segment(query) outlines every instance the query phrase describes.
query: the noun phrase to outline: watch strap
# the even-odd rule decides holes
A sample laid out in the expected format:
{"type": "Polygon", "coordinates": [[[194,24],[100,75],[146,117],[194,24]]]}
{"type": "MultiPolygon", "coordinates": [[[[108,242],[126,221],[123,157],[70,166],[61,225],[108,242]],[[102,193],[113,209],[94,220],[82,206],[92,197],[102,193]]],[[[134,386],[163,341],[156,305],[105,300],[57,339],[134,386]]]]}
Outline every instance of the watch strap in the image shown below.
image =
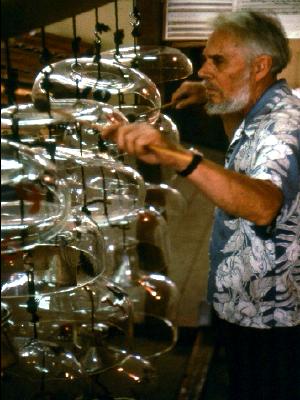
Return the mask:
{"type": "Polygon", "coordinates": [[[183,177],[185,177],[191,174],[201,162],[203,160],[203,156],[201,153],[195,152],[194,151],[193,157],[191,161],[185,169],[181,171],[177,171],[177,174],[183,177]]]}

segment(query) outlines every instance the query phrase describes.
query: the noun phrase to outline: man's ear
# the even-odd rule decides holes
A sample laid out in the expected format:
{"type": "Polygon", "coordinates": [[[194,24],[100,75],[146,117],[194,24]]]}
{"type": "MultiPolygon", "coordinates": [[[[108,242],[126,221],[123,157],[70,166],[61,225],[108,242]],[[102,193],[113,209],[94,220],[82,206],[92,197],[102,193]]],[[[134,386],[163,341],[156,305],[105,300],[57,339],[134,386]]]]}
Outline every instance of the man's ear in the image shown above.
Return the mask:
{"type": "Polygon", "coordinates": [[[269,55],[263,54],[258,56],[257,56],[254,61],[254,65],[256,81],[259,81],[264,78],[270,73],[272,66],[272,57],[269,55]]]}

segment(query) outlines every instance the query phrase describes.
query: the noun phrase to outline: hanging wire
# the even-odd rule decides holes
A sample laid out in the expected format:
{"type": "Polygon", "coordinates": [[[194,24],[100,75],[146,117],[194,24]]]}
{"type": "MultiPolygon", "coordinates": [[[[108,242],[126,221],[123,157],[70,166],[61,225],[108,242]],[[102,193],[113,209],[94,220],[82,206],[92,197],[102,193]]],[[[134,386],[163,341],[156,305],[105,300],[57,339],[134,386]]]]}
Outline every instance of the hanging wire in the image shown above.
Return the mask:
{"type": "Polygon", "coordinates": [[[17,70],[13,69],[11,64],[10,53],[9,41],[8,39],[4,41],[5,46],[6,64],[7,74],[7,78],[4,82],[5,88],[5,93],[7,97],[8,101],[8,105],[16,104],[16,108],[12,115],[12,126],[11,128],[12,132],[12,136],[11,140],[18,142],[21,141],[19,133],[19,120],[16,115],[18,111],[18,106],[16,103],[16,98],[15,94],[17,87],[17,80],[18,74],[17,70]]]}
{"type": "MultiPolygon", "coordinates": [[[[41,52],[40,61],[44,69],[48,65],[47,72],[44,72],[44,78],[43,85],[46,91],[47,103],[48,104],[47,109],[49,117],[51,118],[50,94],[51,85],[49,78],[53,70],[50,64],[51,60],[54,56],[52,54],[46,46],[46,36],[45,27],[41,27],[41,45],[42,49],[41,52]]],[[[48,141],[47,139],[42,143],[39,142],[38,145],[44,147],[50,156],[51,157],[51,161],[55,163],[56,142],[52,138],[53,131],[55,128],[51,124],[47,125],[48,133],[48,141]]]]}
{"type": "Polygon", "coordinates": [[[103,200],[104,214],[106,219],[108,223],[108,225],[110,225],[110,221],[109,216],[107,204],[108,204],[107,191],[106,184],[106,180],[103,168],[100,168],[100,174],[102,177],[102,184],[103,196],[103,200]]]}
{"type": "Polygon", "coordinates": [[[131,20],[130,24],[131,24],[133,28],[131,32],[132,35],[134,40],[134,52],[136,56],[136,57],[132,62],[132,67],[138,67],[137,62],[137,39],[141,34],[140,29],[141,15],[138,9],[136,2],[136,0],[133,0],[132,8],[132,12],[130,14],[131,20]]]}
{"type": "Polygon", "coordinates": [[[75,96],[77,100],[81,97],[79,87],[79,83],[81,79],[80,66],[78,62],[78,54],[79,56],[81,38],[77,36],[76,16],[72,16],[72,27],[73,31],[72,48],[73,56],[75,60],[75,62],[72,66],[72,70],[76,84],[76,94],[75,96]]]}
{"type": "Polygon", "coordinates": [[[47,111],[50,118],[52,117],[51,111],[50,94],[51,84],[50,80],[50,76],[53,71],[53,67],[50,65],[43,70],[43,73],[44,77],[40,87],[45,90],[46,95],[47,107],[47,111]]]}
{"type": "MultiPolygon", "coordinates": [[[[73,55],[75,59],[75,63],[72,67],[74,73],[75,71],[76,80],[75,78],[76,86],[76,99],[78,100],[80,97],[79,82],[81,78],[80,74],[78,72],[78,68],[76,68],[80,65],[78,62],[79,45],[80,45],[81,38],[77,36],[76,17],[73,15],[72,20],[73,35],[72,46],[73,55]]],[[[83,197],[84,195],[83,202],[82,211],[88,214],[87,203],[86,204],[87,198],[86,189],[86,180],[83,166],[81,166],[81,181],[83,192],[83,197]]],[[[82,156],[83,145],[82,140],[83,142],[82,135],[81,126],[77,123],[75,127],[77,137],[79,137],[80,152],[82,156]]]]}
{"type": "MultiPolygon", "coordinates": [[[[87,206],[87,189],[85,173],[84,168],[81,164],[80,168],[81,176],[81,180],[83,195],[83,203],[82,210],[86,215],[90,215],[91,214],[87,206]]],[[[76,124],[76,133],[79,138],[80,147],[80,151],[81,157],[83,153],[82,140],[82,127],[78,124],[76,124]]]]}
{"type": "Polygon", "coordinates": [[[72,19],[73,36],[72,43],[72,49],[75,60],[75,64],[77,65],[78,63],[77,58],[78,60],[78,55],[80,50],[80,46],[81,38],[77,36],[77,35],[76,16],[73,16],[72,19]]]}
{"type": "MultiPolygon", "coordinates": [[[[19,200],[20,219],[21,225],[22,226],[24,225],[25,213],[25,206],[23,196],[19,196],[21,197],[19,200]]],[[[27,234],[23,229],[21,232],[21,248],[25,247],[25,242],[27,234]]],[[[20,161],[20,154],[18,150],[17,153],[16,158],[19,163],[20,161]]],[[[17,128],[19,128],[19,126],[17,123],[17,128]]],[[[18,141],[20,142],[20,137],[18,141]]]]}
{"type": "Polygon", "coordinates": [[[92,333],[95,333],[95,320],[96,322],[95,313],[95,304],[94,300],[93,291],[88,287],[90,286],[84,286],[84,289],[87,293],[88,294],[91,305],[91,329],[92,333]]]}
{"type": "Polygon", "coordinates": [[[18,85],[18,74],[17,70],[12,68],[10,54],[10,50],[9,41],[7,38],[4,42],[5,47],[6,65],[7,77],[5,81],[4,80],[5,89],[5,93],[7,97],[8,103],[8,105],[12,105],[16,103],[16,97],[15,93],[18,85]]]}
{"type": "Polygon", "coordinates": [[[45,66],[49,64],[52,58],[52,54],[51,53],[46,46],[46,38],[45,27],[41,27],[41,41],[42,49],[40,58],[40,62],[41,62],[43,66],[45,66]]]}
{"type": "MultiPolygon", "coordinates": [[[[115,22],[116,30],[114,34],[115,52],[115,58],[118,63],[118,57],[121,56],[120,50],[120,46],[123,42],[124,36],[124,31],[123,29],[119,29],[119,21],[118,4],[118,0],[115,0],[114,2],[115,18],[115,22]]],[[[123,108],[121,107],[124,103],[124,95],[118,89],[118,105],[120,110],[123,108]]]]}
{"type": "MultiPolygon", "coordinates": [[[[101,35],[103,32],[107,32],[111,29],[110,28],[109,26],[99,22],[98,9],[97,7],[95,10],[95,21],[96,19],[95,28],[95,33],[94,31],[95,38],[94,43],[95,51],[94,60],[93,60],[97,65],[97,82],[101,80],[101,56],[102,42],[101,35]]],[[[102,102],[106,102],[110,99],[111,95],[109,91],[107,90],[102,89],[98,89],[93,92],[93,96],[94,100],[102,102]]]]}
{"type": "MultiPolygon", "coordinates": [[[[141,15],[137,7],[136,0],[133,0],[132,7],[133,11],[129,14],[132,20],[131,24],[133,27],[131,34],[132,34],[134,41],[134,50],[135,56],[133,60],[131,62],[131,67],[134,68],[138,69],[139,67],[139,60],[137,52],[137,39],[140,35],[141,34],[140,29],[140,25],[141,15]]],[[[135,96],[135,104],[139,103],[138,102],[138,99],[136,95],[135,96]]]]}
{"type": "Polygon", "coordinates": [[[19,132],[19,119],[16,115],[18,111],[18,108],[16,108],[16,109],[13,113],[11,119],[12,117],[12,124],[11,128],[12,134],[11,140],[15,141],[20,143],[21,141],[20,135],[19,132]]]}
{"type": "Polygon", "coordinates": [[[47,49],[46,44],[46,35],[44,27],[41,27],[41,42],[42,50],[41,52],[40,61],[44,67],[48,67],[43,69],[44,78],[42,84],[42,88],[45,90],[47,99],[47,109],[49,117],[51,118],[50,96],[50,90],[51,86],[50,79],[50,75],[53,71],[53,67],[50,65],[50,61],[52,57],[52,56],[49,50],[47,49]]]}
{"type": "MultiPolygon", "coordinates": [[[[12,135],[11,140],[20,143],[21,141],[19,130],[19,118],[17,117],[18,107],[16,103],[16,98],[15,94],[17,87],[17,79],[18,75],[17,70],[13,69],[11,64],[9,44],[8,38],[5,42],[6,65],[7,69],[7,78],[5,84],[5,93],[7,96],[9,105],[16,104],[16,106],[16,108],[12,115],[12,127],[11,125],[12,135]]],[[[22,197],[19,201],[20,216],[22,226],[24,222],[25,210],[24,200],[22,197]]],[[[21,233],[21,244],[23,248],[25,245],[26,234],[23,230],[21,233]]],[[[19,162],[19,152],[17,152],[17,159],[19,162]]]]}
{"type": "MultiPolygon", "coordinates": [[[[104,32],[108,32],[111,28],[109,26],[99,22],[98,8],[95,8],[95,22],[96,20],[95,27],[95,33],[94,31],[95,37],[94,43],[95,47],[95,51],[94,62],[100,62],[101,58],[102,39],[100,35],[104,32]]],[[[100,80],[100,73],[99,75],[98,74],[100,80]]]]}
{"type": "Polygon", "coordinates": [[[123,44],[124,35],[124,31],[123,29],[119,29],[118,7],[118,0],[115,0],[114,2],[115,14],[115,18],[116,30],[114,34],[114,40],[116,48],[116,56],[119,56],[120,54],[120,45],[123,44]]]}
{"type": "MultiPolygon", "coordinates": [[[[52,118],[51,110],[50,97],[50,91],[51,87],[50,76],[53,71],[53,67],[50,63],[52,55],[46,46],[46,37],[45,28],[41,26],[41,45],[42,49],[41,52],[40,61],[44,68],[42,72],[44,76],[41,84],[41,88],[45,90],[46,96],[46,103],[47,101],[46,108],[47,112],[50,118],[52,118]]],[[[51,142],[52,132],[52,127],[48,125],[48,138],[50,139],[49,143],[42,144],[42,147],[45,147],[47,151],[50,156],[53,162],[55,158],[54,155],[56,148],[51,142]]]]}
{"type": "Polygon", "coordinates": [[[37,314],[38,304],[38,300],[36,299],[35,292],[34,271],[33,264],[32,266],[31,263],[27,266],[29,267],[26,273],[27,273],[27,278],[28,292],[29,298],[27,302],[27,311],[32,315],[33,331],[34,339],[38,339],[37,324],[38,323],[40,318],[37,314]]]}

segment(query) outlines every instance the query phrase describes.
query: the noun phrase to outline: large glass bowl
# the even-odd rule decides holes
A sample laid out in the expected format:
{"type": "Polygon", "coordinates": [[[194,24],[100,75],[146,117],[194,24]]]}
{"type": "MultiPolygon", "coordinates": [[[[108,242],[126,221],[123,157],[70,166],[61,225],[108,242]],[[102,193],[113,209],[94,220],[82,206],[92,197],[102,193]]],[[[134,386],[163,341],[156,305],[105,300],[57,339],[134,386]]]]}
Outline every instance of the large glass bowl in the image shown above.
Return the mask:
{"type": "Polygon", "coordinates": [[[177,340],[177,332],[176,319],[178,303],[178,293],[177,288],[174,282],[166,276],[160,273],[147,273],[141,269],[138,254],[137,243],[127,240],[125,236],[124,243],[110,243],[108,250],[108,263],[112,263],[110,279],[125,290],[128,294],[133,306],[134,335],[133,346],[133,350],[148,358],[157,358],[162,354],[171,350],[174,346],[177,340]],[[160,332],[159,338],[154,334],[155,330],[160,332]]]}
{"type": "Polygon", "coordinates": [[[84,371],[88,373],[95,373],[118,364],[124,356],[122,352],[127,350],[131,347],[132,333],[132,311],[131,304],[126,293],[114,283],[100,276],[90,284],[75,288],[67,292],[60,292],[35,296],[37,322],[33,322],[32,313],[28,303],[28,297],[10,298],[6,299],[13,311],[14,324],[11,330],[11,337],[22,343],[31,338],[39,339],[44,342],[51,342],[75,354],[82,366],[84,371]]]}
{"type": "Polygon", "coordinates": [[[105,249],[104,240],[98,226],[86,214],[79,210],[74,210],[70,214],[63,229],[53,238],[43,243],[38,243],[31,249],[16,252],[9,257],[2,257],[1,264],[1,298],[12,298],[31,297],[68,291],[92,282],[105,272],[105,249]]]}
{"type": "Polygon", "coordinates": [[[63,227],[70,210],[70,197],[65,181],[57,177],[55,166],[39,153],[34,151],[27,146],[1,139],[1,254],[11,253],[24,249],[29,249],[37,243],[44,242],[57,234],[63,227]]]}
{"type": "Polygon", "coordinates": [[[101,138],[101,130],[111,124],[128,122],[124,115],[117,109],[109,104],[87,99],[62,99],[50,105],[52,106],[50,112],[43,110],[38,110],[33,103],[10,106],[1,110],[1,136],[10,139],[17,133],[21,143],[29,145],[44,145],[47,149],[47,144],[50,146],[54,144],[66,146],[74,148],[79,148],[104,151],[107,147],[112,145],[104,142],[101,138]]]}
{"type": "MultiPolygon", "coordinates": [[[[130,122],[147,122],[151,124],[168,140],[174,143],[179,143],[180,139],[180,135],[177,126],[169,116],[161,113],[157,116],[154,112],[148,111],[142,106],[140,105],[129,106],[131,105],[120,105],[118,108],[126,117],[130,122]]],[[[125,154],[125,162],[141,173],[145,181],[153,183],[162,183],[160,182],[169,183],[177,176],[173,168],[161,165],[151,165],[144,162],[131,155],[125,154]]]]}
{"type": "Polygon", "coordinates": [[[82,151],[61,147],[57,147],[55,156],[55,160],[58,172],[61,177],[67,181],[70,190],[72,206],[79,209],[83,207],[88,210],[93,220],[100,226],[105,226],[117,223],[124,219],[124,217],[130,218],[144,203],[145,197],[145,186],[144,181],[140,174],[132,168],[111,158],[88,151],[82,151]]]}
{"type": "Polygon", "coordinates": [[[119,54],[117,54],[115,49],[105,51],[101,53],[103,59],[116,59],[121,65],[133,67],[141,71],[157,84],[186,78],[192,74],[193,68],[191,60],[180,50],[172,47],[165,46],[143,45],[134,47],[132,46],[120,46],[119,50],[119,54]]]}
{"type": "Polygon", "coordinates": [[[112,59],[108,60],[102,60],[97,64],[93,58],[84,57],[86,58],[70,59],[63,60],[46,67],[39,73],[35,80],[32,91],[32,96],[33,102],[42,100],[47,101],[47,91],[50,97],[51,104],[60,99],[67,98],[91,98],[95,100],[117,105],[121,102],[129,104],[133,104],[137,102],[144,104],[151,108],[159,109],[161,104],[161,99],[160,94],[155,84],[144,74],[132,68],[124,66],[112,59]],[[48,86],[48,90],[44,88],[48,86]]]}

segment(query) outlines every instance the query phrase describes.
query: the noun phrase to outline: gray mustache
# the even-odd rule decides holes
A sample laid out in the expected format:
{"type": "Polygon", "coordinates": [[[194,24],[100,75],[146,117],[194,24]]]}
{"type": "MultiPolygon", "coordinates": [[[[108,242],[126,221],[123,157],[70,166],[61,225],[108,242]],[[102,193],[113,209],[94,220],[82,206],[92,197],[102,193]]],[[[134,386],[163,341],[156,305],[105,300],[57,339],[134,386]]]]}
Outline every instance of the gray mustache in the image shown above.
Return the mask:
{"type": "Polygon", "coordinates": [[[220,91],[220,89],[214,85],[212,84],[207,80],[202,80],[201,82],[206,89],[211,89],[215,90],[220,91]]]}

